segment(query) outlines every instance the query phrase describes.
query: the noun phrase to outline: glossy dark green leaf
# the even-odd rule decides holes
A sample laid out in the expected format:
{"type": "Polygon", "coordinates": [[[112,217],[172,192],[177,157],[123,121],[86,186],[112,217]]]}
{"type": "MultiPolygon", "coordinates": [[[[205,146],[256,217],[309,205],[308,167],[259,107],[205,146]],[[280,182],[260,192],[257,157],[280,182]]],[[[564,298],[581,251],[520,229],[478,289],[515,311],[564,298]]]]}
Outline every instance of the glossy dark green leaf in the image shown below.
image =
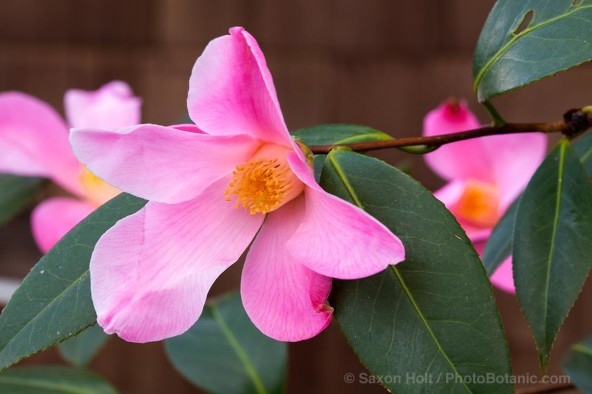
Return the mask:
{"type": "Polygon", "coordinates": [[[77,334],[77,335],[59,344],[58,348],[63,358],[74,366],[80,367],[84,367],[92,360],[105,344],[109,338],[100,326],[94,325],[77,334]]]}
{"type": "Polygon", "coordinates": [[[4,224],[28,206],[37,192],[44,186],[44,178],[29,177],[25,177],[10,175],[0,174],[0,224],[4,224]]]}
{"type": "Polygon", "coordinates": [[[506,259],[511,256],[512,249],[513,229],[519,199],[517,199],[506,211],[493,230],[486,244],[482,254],[482,261],[489,275],[492,275],[495,271],[502,263],[506,259]]]}
{"type": "MultiPolygon", "coordinates": [[[[362,142],[379,141],[392,139],[392,137],[385,133],[367,126],[346,124],[324,124],[292,131],[291,134],[308,146],[346,144],[362,142]]],[[[319,182],[326,155],[324,154],[316,154],[314,166],[316,181],[319,182]]]]}
{"type": "Polygon", "coordinates": [[[129,195],[124,194],[112,200],[98,209],[73,229],[45,256],[40,260],[26,277],[0,316],[0,368],[6,368],[23,358],[64,340],[95,323],[96,317],[90,295],[89,262],[94,247],[100,236],[119,220],[137,211],[144,206],[145,201],[129,195]]]}
{"type": "Polygon", "coordinates": [[[511,372],[508,349],[487,275],[472,244],[449,211],[425,188],[403,172],[376,159],[345,151],[333,151],[328,157],[323,171],[322,185],[326,190],[362,207],[399,236],[405,247],[407,260],[369,278],[352,281],[335,281],[330,303],[335,307],[335,315],[349,343],[370,372],[376,376],[389,377],[383,381],[386,387],[397,393],[513,393],[512,386],[506,382],[484,385],[471,376],[510,376],[511,372]]]}
{"type": "Polygon", "coordinates": [[[513,267],[514,279],[519,303],[528,322],[539,352],[539,359],[542,370],[546,370],[549,354],[559,329],[581,290],[592,264],[592,192],[586,172],[567,140],[562,140],[546,158],[533,176],[520,200],[514,228],[513,267]]]}
{"type": "Polygon", "coordinates": [[[213,393],[225,394],[268,393],[282,393],[286,371],[287,355],[287,343],[278,342],[263,335],[251,322],[243,308],[239,293],[234,293],[208,303],[197,323],[186,334],[165,340],[166,351],[176,369],[195,385],[213,393]]]}
{"type": "Polygon", "coordinates": [[[290,133],[294,136],[300,139],[306,146],[343,144],[374,141],[379,141],[393,139],[389,135],[380,131],[367,126],[344,124],[325,124],[296,130],[290,133]]]}
{"type": "Polygon", "coordinates": [[[592,133],[589,133],[575,142],[573,145],[574,150],[576,151],[589,176],[592,176],[592,133]]]}
{"type": "Polygon", "coordinates": [[[6,370],[0,373],[0,392],[10,394],[117,394],[116,390],[106,381],[102,378],[94,374],[87,371],[75,368],[53,367],[40,367],[30,368],[18,368],[6,370]]]}
{"type": "Polygon", "coordinates": [[[572,346],[569,352],[564,356],[562,364],[564,369],[568,374],[572,382],[585,393],[592,393],[592,337],[590,337],[585,340],[572,346]]]}
{"type": "Polygon", "coordinates": [[[320,182],[321,175],[322,171],[327,155],[323,154],[318,154],[314,156],[314,172],[317,183],[320,182]]]}
{"type": "Polygon", "coordinates": [[[592,0],[498,0],[486,21],[476,47],[473,67],[474,87],[480,101],[484,101],[512,90],[592,60],[592,42],[591,38],[592,12],[592,0]]]}

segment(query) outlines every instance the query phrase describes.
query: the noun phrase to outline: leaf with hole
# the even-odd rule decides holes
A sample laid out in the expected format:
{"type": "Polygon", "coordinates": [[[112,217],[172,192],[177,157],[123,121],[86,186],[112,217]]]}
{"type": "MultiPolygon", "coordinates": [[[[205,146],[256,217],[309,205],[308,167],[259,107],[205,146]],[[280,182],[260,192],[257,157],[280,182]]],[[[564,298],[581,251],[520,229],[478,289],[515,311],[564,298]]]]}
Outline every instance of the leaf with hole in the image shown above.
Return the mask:
{"type": "Polygon", "coordinates": [[[571,0],[498,0],[488,17],[483,28],[476,47],[473,64],[474,88],[481,103],[489,99],[592,60],[592,40],[590,40],[592,27],[592,0],[575,1],[571,0]]]}
{"type": "Polygon", "coordinates": [[[58,347],[60,353],[63,358],[71,364],[77,367],[85,367],[96,355],[106,343],[109,337],[100,326],[94,325],[89,327],[75,336],[59,344],[58,347]]]}
{"type": "Polygon", "coordinates": [[[283,393],[287,359],[287,344],[266,337],[253,325],[243,308],[239,293],[235,293],[223,297],[214,299],[207,304],[197,323],[187,332],[179,336],[165,340],[165,348],[168,356],[177,370],[195,385],[212,393],[226,394],[267,393],[283,393]]]}
{"type": "Polygon", "coordinates": [[[585,393],[589,393],[592,392],[592,336],[579,343],[572,345],[569,351],[563,356],[562,365],[564,369],[568,374],[572,382],[585,393]]]}
{"type": "Polygon", "coordinates": [[[44,186],[45,181],[43,178],[31,177],[25,177],[10,175],[0,174],[0,225],[7,222],[23,210],[28,207],[36,193],[44,186]]]}
{"type": "Polygon", "coordinates": [[[323,170],[322,185],[325,190],[360,206],[399,236],[405,246],[406,254],[405,261],[369,278],[351,281],[335,281],[330,303],[335,307],[335,315],[348,341],[361,360],[373,375],[395,377],[382,382],[388,389],[398,393],[513,393],[512,385],[502,380],[493,384],[480,384],[471,376],[510,376],[511,372],[508,348],[487,275],[472,244],[453,216],[433,194],[403,172],[376,159],[348,151],[334,151],[329,154],[323,170]]]}
{"type": "Polygon", "coordinates": [[[99,208],[67,234],[36,264],[12,297],[0,316],[0,369],[5,368],[28,356],[71,337],[87,327],[95,323],[96,317],[90,294],[89,263],[93,249],[100,236],[121,219],[137,211],[145,205],[145,201],[124,193],[99,208]]]}
{"type": "Polygon", "coordinates": [[[106,381],[102,378],[95,374],[81,369],[60,367],[27,367],[25,368],[16,368],[3,371],[0,374],[0,392],[14,394],[117,394],[116,390],[106,381]]]}
{"type": "Polygon", "coordinates": [[[592,265],[592,189],[588,181],[588,176],[584,168],[567,140],[562,140],[547,156],[530,181],[519,202],[514,228],[513,271],[518,301],[531,329],[538,350],[541,369],[546,371],[550,352],[558,331],[572,306],[580,293],[592,265]]]}

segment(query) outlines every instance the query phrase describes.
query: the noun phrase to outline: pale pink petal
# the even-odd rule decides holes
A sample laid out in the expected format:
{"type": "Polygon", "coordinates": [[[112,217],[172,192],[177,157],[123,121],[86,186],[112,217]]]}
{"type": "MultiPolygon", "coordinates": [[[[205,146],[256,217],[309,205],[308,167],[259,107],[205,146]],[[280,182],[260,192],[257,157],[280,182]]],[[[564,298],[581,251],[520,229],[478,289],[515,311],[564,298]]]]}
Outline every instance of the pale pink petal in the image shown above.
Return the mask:
{"type": "Polygon", "coordinates": [[[79,180],[81,168],[68,143],[68,133],[66,125],[56,111],[44,102],[32,96],[18,92],[0,93],[0,172],[19,175],[48,177],[63,187],[75,194],[82,194],[82,187],[79,180]]]}
{"type": "Polygon", "coordinates": [[[170,126],[170,127],[183,131],[201,134],[207,134],[204,132],[195,125],[193,124],[177,124],[170,126]]]}
{"type": "Polygon", "coordinates": [[[491,170],[496,182],[500,189],[500,207],[504,212],[507,208],[525,188],[528,182],[544,158],[547,150],[547,135],[540,133],[524,133],[526,134],[502,135],[484,138],[482,142],[487,155],[493,158],[491,170]]]}
{"type": "Polygon", "coordinates": [[[229,136],[214,136],[181,130],[175,128],[146,124],[113,131],[94,129],[72,129],[70,140],[76,154],[82,163],[93,173],[118,189],[149,200],[168,203],[176,203],[189,200],[195,197],[216,180],[231,173],[235,166],[248,160],[260,145],[247,135],[229,136]]]}
{"type": "Polygon", "coordinates": [[[299,197],[268,215],[247,256],[241,279],[241,291],[244,307],[253,323],[265,334],[279,341],[299,341],[315,336],[331,322],[332,308],[325,304],[331,288],[331,279],[312,271],[296,259],[288,252],[286,245],[300,222],[304,207],[303,197],[299,197]]]}
{"type": "Polygon", "coordinates": [[[226,178],[216,182],[196,199],[178,204],[165,204],[150,202],[137,213],[122,220],[101,237],[92,255],[90,266],[92,299],[98,316],[98,324],[109,334],[116,333],[123,339],[133,342],[146,342],[155,341],[181,334],[191,327],[201,314],[208,291],[217,277],[240,257],[255,235],[263,220],[264,215],[250,215],[248,211],[225,201],[223,191],[230,179],[226,178]]]}
{"type": "Polygon", "coordinates": [[[304,214],[298,229],[288,242],[288,250],[300,262],[319,274],[340,279],[355,279],[369,276],[384,270],[389,265],[403,261],[405,257],[404,248],[400,240],[381,223],[361,209],[322,190],[316,182],[311,168],[298,157],[296,153],[290,153],[288,157],[289,164],[298,178],[306,184],[304,214]]]}
{"type": "Polygon", "coordinates": [[[211,41],[196,62],[189,83],[188,108],[190,116],[197,126],[209,134],[224,135],[232,135],[246,133],[256,138],[290,147],[290,137],[281,112],[271,75],[267,67],[265,59],[255,39],[241,27],[230,28],[230,35],[223,36],[211,41]]]}
{"type": "Polygon", "coordinates": [[[490,278],[491,282],[498,288],[506,292],[511,294],[515,294],[515,289],[513,277],[512,259],[509,256],[496,270],[490,278]]]}
{"type": "Polygon", "coordinates": [[[95,91],[89,91],[74,89],[67,91],[64,98],[64,103],[66,115],[70,126],[75,128],[88,127],[107,129],[124,127],[134,125],[140,123],[140,115],[141,99],[134,96],[132,90],[125,82],[119,81],[114,81],[104,85],[99,89],[95,91]]]}
{"type": "MultiPolygon", "coordinates": [[[[482,144],[482,139],[478,138],[444,145],[435,151],[424,156],[427,163],[431,169],[443,178],[448,180],[459,179],[467,179],[471,178],[487,182],[493,181],[492,174],[492,158],[485,154],[482,144]]],[[[473,129],[480,127],[478,120],[470,111],[465,102],[446,102],[428,113],[424,119],[423,133],[426,137],[473,129]]]]}
{"type": "Polygon", "coordinates": [[[488,239],[492,232],[492,228],[477,227],[468,223],[457,216],[457,220],[462,227],[469,239],[473,242],[484,241],[488,239]]]}
{"type": "Polygon", "coordinates": [[[465,191],[466,181],[462,180],[455,180],[448,183],[441,188],[434,192],[434,196],[444,204],[448,210],[450,210],[465,231],[467,235],[473,242],[487,239],[491,233],[493,229],[474,226],[464,220],[455,210],[456,205],[459,201],[465,191]]]}
{"type": "Polygon", "coordinates": [[[70,198],[56,197],[44,201],[38,205],[32,212],[31,219],[32,230],[34,238],[39,248],[43,253],[47,253],[62,237],[97,208],[95,206],[81,200],[70,198]]]}
{"type": "Polygon", "coordinates": [[[441,201],[445,205],[448,210],[452,210],[453,208],[458,202],[462,196],[465,191],[465,181],[459,180],[455,180],[448,183],[433,193],[436,198],[441,201]]]}

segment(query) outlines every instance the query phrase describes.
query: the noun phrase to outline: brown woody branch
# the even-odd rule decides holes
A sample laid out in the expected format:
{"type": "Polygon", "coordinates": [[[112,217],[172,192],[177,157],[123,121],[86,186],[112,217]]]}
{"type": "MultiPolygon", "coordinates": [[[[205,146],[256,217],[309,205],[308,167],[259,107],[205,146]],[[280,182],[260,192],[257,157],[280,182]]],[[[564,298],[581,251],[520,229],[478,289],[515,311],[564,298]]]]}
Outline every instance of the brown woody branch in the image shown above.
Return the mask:
{"type": "MultiPolygon", "coordinates": [[[[333,149],[340,147],[346,147],[354,151],[361,152],[391,148],[414,147],[436,148],[442,145],[459,141],[475,138],[493,135],[511,134],[537,132],[548,133],[561,133],[570,138],[577,136],[592,126],[592,114],[585,112],[580,109],[575,109],[567,112],[562,120],[554,122],[540,123],[510,123],[500,126],[486,126],[476,129],[434,136],[424,137],[417,137],[395,138],[387,140],[345,144],[309,146],[310,150],[315,154],[322,153],[327,153],[333,149]]],[[[425,149],[422,153],[426,153],[434,149],[425,149]]]]}

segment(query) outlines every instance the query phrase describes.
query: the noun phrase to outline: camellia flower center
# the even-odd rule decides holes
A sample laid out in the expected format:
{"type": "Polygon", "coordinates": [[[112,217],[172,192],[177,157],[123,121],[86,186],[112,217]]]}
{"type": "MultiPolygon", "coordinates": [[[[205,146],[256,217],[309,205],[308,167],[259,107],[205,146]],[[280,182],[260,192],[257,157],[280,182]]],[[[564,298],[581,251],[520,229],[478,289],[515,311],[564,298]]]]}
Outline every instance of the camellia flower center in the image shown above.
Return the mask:
{"type": "Polygon", "coordinates": [[[106,183],[91,172],[86,167],[82,167],[81,182],[86,192],[85,198],[94,205],[100,206],[121,193],[120,190],[106,183]]]}
{"type": "Polygon", "coordinates": [[[493,227],[497,222],[499,218],[499,191],[496,185],[475,180],[470,180],[466,182],[465,189],[461,197],[457,203],[455,209],[456,214],[468,223],[474,226],[486,228],[493,227]]]}
{"type": "Polygon", "coordinates": [[[270,144],[264,144],[248,162],[237,165],[233,173],[232,179],[225,192],[226,201],[232,201],[232,196],[236,196],[236,207],[241,206],[252,214],[260,213],[264,214],[276,210],[299,195],[304,189],[304,185],[292,171],[287,161],[287,155],[293,150],[282,146],[270,144]]]}

